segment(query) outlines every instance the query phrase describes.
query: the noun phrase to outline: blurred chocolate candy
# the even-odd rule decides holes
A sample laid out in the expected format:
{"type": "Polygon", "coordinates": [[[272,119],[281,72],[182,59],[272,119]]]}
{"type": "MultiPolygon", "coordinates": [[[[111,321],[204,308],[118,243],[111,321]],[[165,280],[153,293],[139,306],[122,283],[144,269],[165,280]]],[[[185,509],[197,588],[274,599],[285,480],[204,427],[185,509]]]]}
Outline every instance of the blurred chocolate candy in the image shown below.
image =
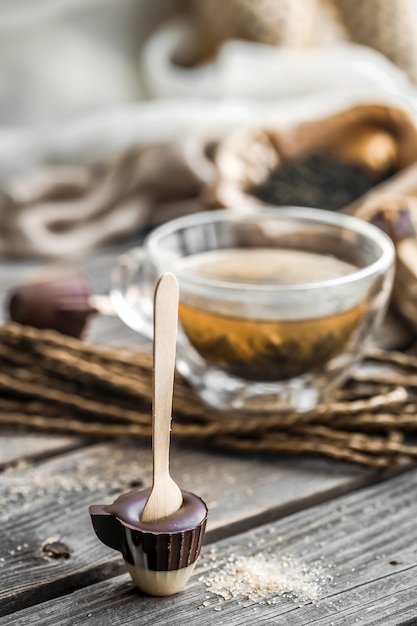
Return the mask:
{"type": "Polygon", "coordinates": [[[48,329],[55,330],[69,336],[80,338],[85,330],[89,318],[98,311],[91,301],[91,292],[89,283],[85,276],[79,273],[61,275],[57,277],[45,277],[19,285],[11,292],[8,304],[8,311],[11,321],[41,329],[48,329]]]}

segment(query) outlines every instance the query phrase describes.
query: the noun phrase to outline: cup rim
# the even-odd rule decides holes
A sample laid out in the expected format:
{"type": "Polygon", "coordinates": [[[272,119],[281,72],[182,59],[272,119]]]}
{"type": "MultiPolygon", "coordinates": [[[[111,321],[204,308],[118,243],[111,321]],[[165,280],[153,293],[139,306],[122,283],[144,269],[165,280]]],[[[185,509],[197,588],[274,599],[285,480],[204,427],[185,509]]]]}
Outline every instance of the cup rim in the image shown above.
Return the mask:
{"type": "Polygon", "coordinates": [[[353,216],[338,212],[332,212],[321,209],[293,206],[271,206],[263,208],[237,210],[229,208],[197,212],[173,219],[155,228],[146,238],[145,245],[152,259],[157,262],[161,252],[157,249],[158,241],[167,235],[188,226],[225,221],[230,222],[241,222],[247,220],[254,220],[258,217],[266,218],[291,219],[306,223],[314,223],[339,227],[361,235],[379,246],[381,254],[375,261],[367,265],[342,276],[318,280],[293,283],[276,283],[271,282],[259,283],[248,281],[233,281],[209,277],[204,275],[188,275],[180,270],[176,273],[180,280],[190,284],[220,289],[225,289],[231,292],[246,290],[279,293],[321,289],[331,287],[340,287],[360,281],[381,273],[385,273],[395,261],[395,247],[389,236],[375,225],[353,216]]]}

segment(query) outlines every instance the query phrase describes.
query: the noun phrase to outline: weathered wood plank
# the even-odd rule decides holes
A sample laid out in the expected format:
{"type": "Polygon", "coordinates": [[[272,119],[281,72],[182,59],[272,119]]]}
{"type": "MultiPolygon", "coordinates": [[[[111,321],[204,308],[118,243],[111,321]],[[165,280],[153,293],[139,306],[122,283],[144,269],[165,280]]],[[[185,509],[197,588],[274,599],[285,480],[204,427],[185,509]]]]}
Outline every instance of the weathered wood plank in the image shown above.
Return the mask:
{"type": "MultiPolygon", "coordinates": [[[[119,559],[98,541],[92,531],[87,509],[89,504],[111,501],[119,493],[136,485],[150,485],[151,460],[149,447],[116,442],[86,448],[35,465],[25,470],[13,470],[0,476],[0,522],[2,529],[2,541],[0,545],[0,614],[64,593],[115,573],[119,559]],[[51,561],[42,550],[43,543],[52,537],[60,541],[69,549],[71,558],[51,561]]],[[[207,501],[210,511],[207,537],[209,541],[243,530],[353,489],[376,479],[377,474],[347,465],[331,464],[318,460],[276,459],[265,457],[229,455],[174,446],[172,453],[172,475],[181,487],[198,493],[207,501]]]]}
{"type": "MultiPolygon", "coordinates": [[[[43,625],[71,626],[75,623],[87,623],[91,626],[120,626],[136,622],[139,616],[141,626],[174,623],[240,626],[252,623],[267,624],[285,623],[290,626],[337,626],[354,624],[395,626],[416,624],[417,610],[417,503],[415,497],[417,486],[417,469],[381,484],[295,514],[268,525],[205,547],[197,569],[187,588],[176,597],[156,598],[148,597],[133,589],[126,574],[77,591],[69,595],[14,613],[13,621],[14,626],[27,626],[37,621],[43,625]],[[277,567],[285,561],[289,566],[277,582],[287,585],[286,592],[263,594],[251,599],[235,593],[229,599],[222,599],[221,594],[232,588],[231,580],[242,582],[243,590],[251,594],[251,572],[236,573],[233,579],[224,575],[225,568],[232,566],[237,556],[255,559],[264,554],[277,567]],[[215,573],[220,579],[219,589],[207,585],[210,580],[216,584],[215,573]]],[[[0,620],[0,626],[9,624],[6,617],[0,620]]]]}
{"type": "Polygon", "coordinates": [[[52,455],[72,449],[78,446],[82,443],[82,439],[76,437],[53,435],[44,435],[28,432],[23,430],[19,431],[9,429],[3,430],[0,431],[0,469],[6,466],[17,462],[37,459],[52,455]]]}
{"type": "MultiPolygon", "coordinates": [[[[145,446],[123,448],[118,444],[96,446],[36,464],[26,470],[16,469],[0,475],[0,614],[21,610],[0,620],[0,625],[37,623],[46,624],[135,624],[140,613],[140,624],[173,624],[173,605],[175,609],[175,623],[185,619],[191,624],[215,624],[281,623],[284,615],[286,624],[353,624],[358,620],[366,624],[412,624],[417,611],[415,601],[415,550],[406,546],[407,539],[415,544],[414,518],[400,514],[398,526],[390,492],[380,491],[379,502],[388,501],[387,524],[381,526],[379,515],[385,508],[378,506],[376,519],[369,507],[372,495],[356,511],[355,498],[338,500],[348,507],[334,517],[331,513],[338,502],[293,516],[267,527],[213,545],[226,556],[232,551],[246,553],[269,548],[279,554],[291,554],[302,563],[319,562],[332,565],[333,580],[329,582],[319,603],[299,607],[294,601],[280,597],[271,605],[231,600],[220,605],[216,596],[204,607],[207,591],[199,576],[204,574],[204,566],[212,567],[210,549],[207,544],[200,567],[189,588],[175,600],[146,598],[133,590],[127,576],[99,582],[120,572],[120,561],[95,539],[87,514],[88,503],[111,500],[110,496],[136,482],[149,482],[149,454],[145,446]],[[41,546],[50,538],[60,540],[70,553],[69,559],[50,559],[41,546]],[[397,552],[386,553],[376,542],[379,538],[397,552]],[[23,609],[49,599],[44,605],[23,609]],[[347,544],[343,543],[343,533],[347,534],[347,544]],[[329,535],[334,539],[329,547],[329,535]]],[[[321,461],[303,461],[215,454],[178,448],[178,456],[173,457],[173,474],[181,485],[204,496],[210,507],[208,543],[294,512],[357,488],[376,479],[373,473],[321,461]]],[[[133,343],[141,348],[142,340],[115,318],[96,317],[91,323],[88,334],[90,340],[116,344],[133,343]]],[[[79,264],[89,275],[95,293],[106,293],[109,285],[109,271],[115,260],[115,251],[111,250],[79,264]]],[[[9,263],[0,271],[0,304],[4,301],[6,290],[29,275],[37,263],[9,263]]],[[[407,347],[408,333],[398,326],[391,333],[382,332],[382,337],[389,347],[407,347]]],[[[8,463],[28,454],[22,449],[9,454],[8,463]]],[[[55,454],[58,448],[38,450],[33,457],[55,454]]],[[[406,506],[412,506],[411,495],[400,490],[406,506]]],[[[29,448],[37,444],[28,440],[29,448]]]]}

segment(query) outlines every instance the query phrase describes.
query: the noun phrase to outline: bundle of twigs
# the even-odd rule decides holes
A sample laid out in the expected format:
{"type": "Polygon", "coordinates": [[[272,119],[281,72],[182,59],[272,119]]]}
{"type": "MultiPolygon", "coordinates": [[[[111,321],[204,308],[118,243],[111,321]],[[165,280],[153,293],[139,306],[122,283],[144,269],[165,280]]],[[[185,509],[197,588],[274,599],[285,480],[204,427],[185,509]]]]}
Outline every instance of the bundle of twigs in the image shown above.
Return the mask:
{"type": "MultiPolygon", "coordinates": [[[[374,350],[366,355],[366,364],[355,371],[343,389],[338,390],[327,404],[307,413],[269,414],[226,414],[204,407],[194,393],[178,374],[175,381],[173,437],[202,441],[212,445],[247,451],[276,451],[295,454],[317,454],[376,467],[387,467],[417,456],[417,447],[406,443],[405,436],[417,429],[417,357],[394,351],[374,350]]],[[[22,426],[47,432],[63,432],[98,437],[149,437],[151,433],[152,356],[127,349],[96,346],[49,331],[44,331],[9,323],[0,327],[0,424],[22,426]]]]}

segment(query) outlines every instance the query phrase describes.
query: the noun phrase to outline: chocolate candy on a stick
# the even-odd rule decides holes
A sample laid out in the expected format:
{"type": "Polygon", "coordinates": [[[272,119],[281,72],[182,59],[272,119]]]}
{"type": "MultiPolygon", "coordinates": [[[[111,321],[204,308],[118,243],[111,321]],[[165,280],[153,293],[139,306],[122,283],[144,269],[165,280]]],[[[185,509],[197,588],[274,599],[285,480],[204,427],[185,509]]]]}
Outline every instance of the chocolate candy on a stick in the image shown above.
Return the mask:
{"type": "Polygon", "coordinates": [[[135,490],[123,494],[110,505],[92,505],[89,510],[94,529],[100,540],[108,546],[121,552],[124,558],[127,569],[136,585],[143,591],[151,595],[168,595],[178,592],[187,582],[192,573],[201,548],[207,517],[207,506],[197,495],[180,489],[169,474],[169,455],[172,396],[174,377],[176,337],[178,309],[178,282],[172,274],[164,274],[156,286],[154,305],[154,345],[152,439],[153,461],[153,481],[151,489],[135,490]]]}
{"type": "Polygon", "coordinates": [[[80,338],[83,334],[88,322],[92,316],[98,313],[107,314],[113,313],[109,299],[105,296],[96,296],[92,294],[87,278],[82,273],[57,273],[59,274],[45,276],[19,285],[10,292],[8,303],[8,314],[12,321],[37,328],[55,330],[69,336],[80,338]]]}
{"type": "Polygon", "coordinates": [[[100,540],[106,545],[122,553],[127,570],[136,586],[149,595],[159,596],[175,594],[185,586],[193,572],[201,547],[204,535],[208,509],[202,499],[190,492],[182,491],[183,504],[179,510],[162,519],[151,522],[142,522],[141,516],[150,491],[137,489],[123,494],[110,505],[92,505],[89,510],[95,532],[100,540]]]}

